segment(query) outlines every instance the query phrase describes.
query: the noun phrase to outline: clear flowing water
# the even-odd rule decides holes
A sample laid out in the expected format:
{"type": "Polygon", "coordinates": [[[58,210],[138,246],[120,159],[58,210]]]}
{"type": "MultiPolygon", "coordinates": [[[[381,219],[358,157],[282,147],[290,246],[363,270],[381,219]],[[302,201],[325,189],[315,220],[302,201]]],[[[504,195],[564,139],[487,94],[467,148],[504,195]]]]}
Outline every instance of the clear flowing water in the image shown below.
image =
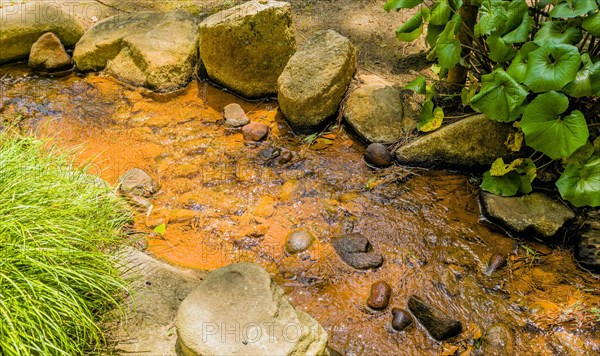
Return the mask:
{"type": "Polygon", "coordinates": [[[505,232],[481,220],[477,187],[463,174],[396,167],[375,171],[365,165],[361,156],[365,146],[343,130],[331,133],[333,144],[310,147],[288,129],[274,102],[247,102],[204,83],[194,82],[175,94],[159,95],[126,86],[98,75],[45,78],[33,76],[22,66],[0,68],[1,110],[2,119],[15,121],[20,114],[22,128],[53,139],[62,147],[78,147],[77,161],[92,163],[92,170],[113,185],[124,171],[137,166],[156,178],[163,188],[151,200],[152,210],[139,209],[134,228],[147,233],[147,249],[152,255],[179,266],[210,270],[239,261],[253,261],[265,267],[285,291],[292,303],[317,319],[329,333],[331,347],[347,355],[485,354],[486,331],[494,324],[503,323],[514,333],[513,345],[503,349],[509,354],[534,355],[557,354],[593,354],[600,351],[597,317],[591,309],[600,306],[600,285],[597,277],[578,268],[570,251],[508,237],[505,232]],[[409,295],[417,295],[461,321],[466,331],[456,338],[443,343],[434,342],[419,325],[400,333],[391,330],[391,307],[405,308],[409,295]],[[347,232],[360,232],[385,256],[383,267],[372,271],[355,271],[339,259],[329,241],[347,232]],[[221,110],[232,101],[243,106],[251,120],[270,125],[269,139],[259,144],[245,144],[240,129],[224,127],[221,110]],[[299,228],[311,230],[318,240],[306,254],[289,256],[283,250],[287,233],[299,228]],[[393,288],[391,304],[385,311],[371,311],[365,304],[372,282],[386,280],[393,288]],[[258,152],[272,146],[293,152],[294,158],[287,164],[261,158],[258,152]],[[488,277],[483,272],[493,253],[508,255],[508,266],[488,277]],[[153,226],[166,223],[164,236],[152,233],[153,226]]]}

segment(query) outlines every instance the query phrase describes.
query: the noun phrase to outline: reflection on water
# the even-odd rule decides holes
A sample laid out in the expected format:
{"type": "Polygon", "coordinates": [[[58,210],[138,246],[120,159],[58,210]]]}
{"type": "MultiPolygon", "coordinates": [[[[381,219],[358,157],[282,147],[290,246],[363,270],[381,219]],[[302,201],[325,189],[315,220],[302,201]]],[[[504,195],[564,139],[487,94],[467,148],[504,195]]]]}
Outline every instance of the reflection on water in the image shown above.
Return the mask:
{"type": "Polygon", "coordinates": [[[148,250],[156,256],[177,265],[210,270],[238,261],[254,261],[265,267],[283,287],[295,306],[313,315],[329,331],[332,347],[347,355],[436,354],[489,354],[506,352],[527,355],[562,353],[590,354],[600,350],[600,343],[592,308],[600,306],[600,286],[597,278],[577,268],[570,252],[527,241],[520,243],[481,221],[476,188],[465,175],[394,167],[379,171],[370,170],[362,161],[363,145],[344,132],[337,132],[333,145],[319,151],[311,149],[288,129],[273,102],[246,102],[203,83],[193,83],[175,94],[159,95],[126,87],[99,75],[42,78],[31,76],[24,67],[5,67],[0,70],[1,114],[5,120],[22,115],[22,126],[31,128],[45,136],[53,136],[62,147],[80,146],[79,161],[92,160],[92,170],[113,185],[125,170],[138,166],[160,181],[163,190],[151,199],[152,211],[141,211],[134,222],[137,229],[151,233],[153,227],[166,223],[165,235],[148,234],[148,250]],[[407,298],[414,293],[462,321],[466,331],[456,339],[441,344],[434,341],[418,326],[399,333],[391,330],[391,307],[406,308],[407,298]],[[356,271],[340,261],[331,246],[331,239],[347,232],[361,232],[385,256],[384,266],[374,271],[356,271]],[[258,144],[245,144],[240,130],[222,126],[222,108],[233,101],[243,106],[251,120],[270,125],[268,141],[258,144]],[[299,228],[311,230],[318,240],[307,253],[291,256],[285,254],[284,245],[288,232],[299,228]],[[386,311],[371,311],[365,304],[372,282],[386,280],[394,289],[390,306],[386,311]],[[500,322],[515,333],[511,345],[493,351],[486,330],[500,322]],[[258,155],[261,150],[271,146],[293,152],[294,158],[285,165],[258,155]],[[483,273],[493,253],[508,254],[508,266],[488,277],[483,273]]]}

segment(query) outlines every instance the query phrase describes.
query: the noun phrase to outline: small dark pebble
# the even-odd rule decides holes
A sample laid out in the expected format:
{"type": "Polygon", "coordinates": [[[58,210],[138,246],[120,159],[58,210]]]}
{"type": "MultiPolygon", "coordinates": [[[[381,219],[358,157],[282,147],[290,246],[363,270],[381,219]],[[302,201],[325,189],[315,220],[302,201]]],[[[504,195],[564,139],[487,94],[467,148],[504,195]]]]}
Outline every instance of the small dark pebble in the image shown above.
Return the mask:
{"type": "Polygon", "coordinates": [[[279,157],[278,162],[280,164],[285,164],[289,162],[293,159],[293,153],[290,151],[286,151],[288,150],[284,151],[283,151],[279,157]]]}
{"type": "Polygon", "coordinates": [[[384,145],[379,143],[371,143],[367,148],[364,154],[364,158],[366,162],[374,166],[382,168],[390,166],[392,163],[392,157],[390,153],[384,145]]]}
{"type": "Polygon", "coordinates": [[[494,253],[491,257],[488,263],[488,265],[485,271],[485,275],[489,276],[496,271],[506,266],[507,260],[505,255],[498,253],[494,253]]]}
{"type": "Polygon", "coordinates": [[[371,308],[376,310],[380,310],[384,309],[388,306],[391,296],[391,287],[387,282],[383,281],[378,281],[371,286],[371,290],[369,296],[367,300],[367,305],[371,308]]]}
{"type": "Polygon", "coordinates": [[[456,336],[462,332],[462,325],[459,320],[454,319],[441,310],[432,306],[428,305],[418,298],[414,296],[410,296],[408,303],[408,309],[435,340],[440,341],[456,336]]]}
{"type": "Polygon", "coordinates": [[[146,281],[145,284],[148,285],[152,285],[152,282],[150,281],[146,281]]]}
{"type": "Polygon", "coordinates": [[[401,331],[413,323],[413,320],[409,313],[405,310],[400,308],[393,308],[391,312],[392,314],[392,328],[397,331],[401,331]]]}
{"type": "Polygon", "coordinates": [[[369,241],[365,237],[358,233],[352,233],[334,239],[331,243],[336,252],[345,263],[356,269],[362,270],[371,269],[379,267],[383,264],[383,257],[381,253],[374,251],[372,246],[369,241]]]}
{"type": "Polygon", "coordinates": [[[269,147],[260,151],[259,154],[260,158],[261,158],[266,161],[271,160],[280,156],[281,152],[282,151],[278,148],[274,147],[269,147]]]}

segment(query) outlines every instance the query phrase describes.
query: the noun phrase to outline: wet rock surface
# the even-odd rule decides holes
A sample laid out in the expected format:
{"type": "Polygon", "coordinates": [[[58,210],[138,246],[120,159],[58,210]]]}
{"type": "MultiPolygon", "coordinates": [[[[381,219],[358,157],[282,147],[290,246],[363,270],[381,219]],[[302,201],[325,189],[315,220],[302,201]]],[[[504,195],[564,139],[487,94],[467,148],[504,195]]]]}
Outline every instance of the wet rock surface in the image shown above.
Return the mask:
{"type": "Polygon", "coordinates": [[[295,40],[292,24],[291,7],[289,3],[277,1],[250,1],[240,5],[217,13],[205,19],[199,26],[200,38],[199,43],[200,55],[209,77],[216,82],[246,97],[254,98],[277,94],[277,80],[283,69],[295,50],[295,40]]]}
{"type": "Polygon", "coordinates": [[[490,258],[488,262],[488,264],[484,272],[487,276],[491,275],[495,272],[501,269],[506,266],[507,262],[507,259],[505,255],[498,253],[494,253],[490,258]]]}
{"type": "Polygon", "coordinates": [[[452,318],[443,311],[427,304],[415,296],[411,296],[408,301],[408,307],[410,311],[435,340],[441,341],[456,336],[462,332],[462,325],[459,321],[452,318]]]}
{"type": "Polygon", "coordinates": [[[511,126],[503,123],[494,122],[481,115],[474,115],[443,127],[431,133],[421,136],[415,140],[399,148],[395,153],[396,159],[402,164],[424,167],[467,168],[487,168],[498,157],[510,158],[511,154],[505,144],[508,136],[511,131],[511,126]]]}
{"type": "Polygon", "coordinates": [[[243,126],[249,123],[249,119],[243,109],[240,105],[236,103],[232,103],[225,106],[223,115],[225,119],[225,125],[233,127],[238,127],[243,126]]]}
{"type": "Polygon", "coordinates": [[[416,120],[405,115],[401,98],[400,91],[388,84],[367,84],[359,87],[351,92],[345,105],[343,114],[346,121],[361,137],[370,142],[375,142],[389,144],[397,142],[406,134],[412,131],[416,128],[416,120]]]}
{"type": "Polygon", "coordinates": [[[65,47],[72,48],[84,33],[84,27],[70,14],[51,4],[37,4],[27,6],[24,4],[12,6],[14,4],[3,3],[4,7],[0,8],[0,17],[2,20],[0,27],[0,64],[27,58],[30,53],[33,44],[44,34],[50,32],[54,33],[60,40],[65,47]]]}
{"type": "Polygon", "coordinates": [[[383,264],[383,257],[381,253],[374,251],[374,250],[367,238],[358,233],[352,233],[334,239],[331,243],[335,250],[342,260],[352,267],[360,270],[377,268],[383,264]]]}
{"type": "Polygon", "coordinates": [[[159,92],[173,91],[187,84],[191,79],[197,62],[198,40],[198,32],[197,27],[200,22],[200,18],[185,12],[139,12],[107,18],[97,23],[85,32],[75,47],[73,58],[79,70],[86,71],[98,71],[105,68],[112,75],[118,79],[136,86],[143,86],[159,92]]]}
{"type": "Polygon", "coordinates": [[[377,310],[381,310],[387,308],[391,298],[392,290],[390,286],[387,282],[383,281],[378,281],[371,286],[370,293],[367,300],[367,305],[371,308],[377,310]]]}
{"type": "Polygon", "coordinates": [[[600,212],[590,213],[589,212],[586,224],[585,223],[576,241],[575,256],[582,266],[600,274],[600,212]]]}
{"type": "Polygon", "coordinates": [[[292,127],[302,131],[311,130],[321,125],[336,112],[356,69],[357,63],[357,50],[347,38],[332,30],[316,32],[290,59],[278,80],[278,99],[281,110],[292,127]]]}
{"type": "Polygon", "coordinates": [[[296,254],[308,250],[312,245],[315,240],[314,235],[310,231],[304,230],[297,230],[292,232],[287,236],[285,246],[286,251],[290,254],[296,254]]]}
{"type": "Polygon", "coordinates": [[[267,124],[257,122],[253,122],[246,125],[242,128],[242,132],[245,140],[248,141],[261,141],[267,136],[269,128],[267,124]]]}
{"type": "Polygon", "coordinates": [[[159,184],[149,175],[141,169],[135,168],[124,173],[120,178],[120,182],[119,189],[125,194],[130,196],[149,197],[157,192],[160,188],[159,184]]]}
{"type": "Polygon", "coordinates": [[[294,308],[287,299],[282,290],[271,278],[267,272],[258,265],[250,263],[237,263],[219,269],[210,273],[199,285],[181,304],[177,313],[176,325],[179,343],[184,355],[302,355],[306,354],[317,355],[325,353],[328,337],[324,329],[309,315],[294,308]],[[237,337],[224,337],[225,333],[237,326],[252,329],[239,333],[237,337]],[[208,333],[206,329],[208,324],[217,327],[208,333]]]}
{"type": "Polygon", "coordinates": [[[125,300],[124,311],[126,316],[116,330],[115,340],[120,340],[116,348],[126,353],[145,353],[153,355],[176,355],[176,334],[171,331],[179,305],[191,291],[195,289],[208,272],[179,268],[169,265],[133,248],[125,247],[118,252],[119,265],[125,277],[134,282],[130,289],[134,292],[125,300]]]}
{"type": "Polygon", "coordinates": [[[72,68],[72,60],[58,37],[52,33],[45,33],[32,45],[28,63],[29,66],[34,70],[42,72],[52,72],[72,68]]]}
{"type": "Polygon", "coordinates": [[[392,318],[392,328],[397,331],[402,331],[413,323],[413,319],[411,315],[405,310],[400,308],[394,308],[391,310],[392,318]]]}
{"type": "Polygon", "coordinates": [[[514,355],[514,338],[513,333],[507,325],[499,323],[501,324],[496,324],[487,329],[483,335],[481,349],[482,355],[499,356],[507,356],[514,355]]]}
{"type": "Polygon", "coordinates": [[[552,199],[541,193],[534,193],[520,197],[504,197],[485,192],[481,192],[481,200],[485,215],[492,220],[500,223],[510,229],[518,233],[522,233],[526,231],[531,230],[545,238],[553,237],[567,222],[575,217],[574,213],[566,206],[557,201],[552,199]]]}
{"type": "Polygon", "coordinates": [[[388,150],[383,144],[377,143],[371,143],[367,148],[364,154],[364,158],[367,163],[377,167],[383,168],[388,167],[392,164],[392,156],[388,150]]]}

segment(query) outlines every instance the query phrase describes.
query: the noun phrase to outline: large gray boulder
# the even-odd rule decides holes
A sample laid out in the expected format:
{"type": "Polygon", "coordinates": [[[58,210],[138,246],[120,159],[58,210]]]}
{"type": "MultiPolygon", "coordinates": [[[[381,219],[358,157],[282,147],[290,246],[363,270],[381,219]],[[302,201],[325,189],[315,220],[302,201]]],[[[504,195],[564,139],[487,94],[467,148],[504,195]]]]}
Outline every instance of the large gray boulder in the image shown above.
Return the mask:
{"type": "Polygon", "coordinates": [[[511,126],[503,123],[494,122],[481,115],[475,115],[443,127],[436,131],[420,137],[396,150],[395,155],[400,164],[428,167],[440,166],[451,168],[479,168],[488,167],[498,157],[509,159],[511,154],[505,143],[511,130],[511,126]]]}
{"type": "Polygon", "coordinates": [[[319,31],[304,44],[290,59],[278,80],[278,99],[281,110],[292,127],[299,130],[310,130],[322,125],[328,118],[335,114],[356,70],[357,62],[357,50],[347,38],[332,30],[319,31]]]}
{"type": "Polygon", "coordinates": [[[200,25],[199,30],[200,34],[199,41],[200,54],[203,64],[210,79],[246,97],[253,98],[277,94],[277,79],[295,50],[295,38],[292,26],[291,7],[289,3],[277,1],[250,1],[241,5],[217,13],[205,19],[200,25]]]}
{"type": "Polygon", "coordinates": [[[546,238],[554,236],[565,223],[575,217],[573,211],[566,206],[540,193],[535,193],[519,197],[503,197],[489,193],[481,192],[481,200],[484,213],[489,219],[500,223],[510,229],[518,233],[526,232],[530,230],[546,238]]]}
{"type": "Polygon", "coordinates": [[[351,92],[345,105],[344,113],[344,117],[347,122],[361,137],[370,142],[389,144],[397,142],[407,133],[413,131],[416,127],[416,119],[405,115],[400,91],[392,86],[382,81],[379,83],[367,83],[359,87],[351,92]]]}
{"type": "Polygon", "coordinates": [[[193,76],[198,57],[198,36],[197,27],[201,19],[186,12],[141,12],[131,14],[114,16],[100,21],[88,30],[76,45],[73,57],[78,69],[82,71],[97,71],[105,68],[110,74],[123,81],[138,86],[143,86],[159,92],[165,92],[175,90],[187,84],[193,76]]]}
{"type": "Polygon", "coordinates": [[[0,64],[27,58],[34,43],[44,34],[48,32],[54,33],[66,47],[72,48],[84,33],[84,27],[70,14],[64,11],[55,3],[32,2],[5,4],[0,9],[0,64]]]}
{"type": "Polygon", "coordinates": [[[179,342],[184,355],[326,355],[327,333],[314,319],[304,312],[296,310],[285,297],[283,291],[260,266],[252,263],[237,263],[219,269],[210,273],[203,281],[182,303],[178,310],[176,324],[179,342]]]}

